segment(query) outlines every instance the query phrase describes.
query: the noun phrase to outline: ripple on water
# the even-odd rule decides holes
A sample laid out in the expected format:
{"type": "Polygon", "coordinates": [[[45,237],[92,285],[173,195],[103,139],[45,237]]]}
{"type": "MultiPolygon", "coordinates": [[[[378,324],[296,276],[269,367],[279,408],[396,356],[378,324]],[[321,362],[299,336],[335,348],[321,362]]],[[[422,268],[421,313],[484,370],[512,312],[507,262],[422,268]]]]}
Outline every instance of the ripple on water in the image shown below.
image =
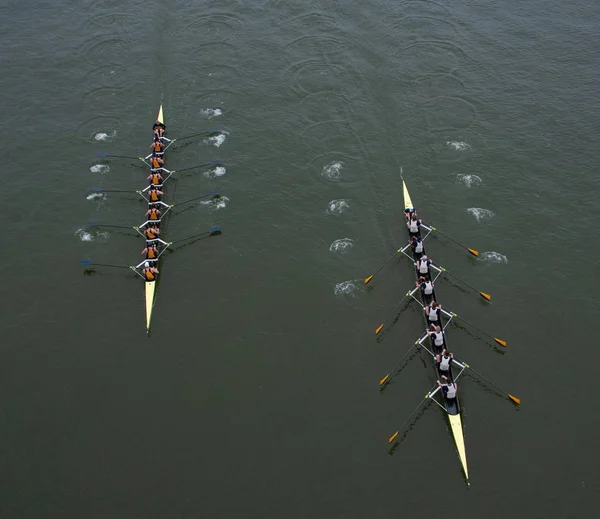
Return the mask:
{"type": "Polygon", "coordinates": [[[341,214],[349,209],[350,205],[348,201],[344,199],[337,199],[335,200],[331,200],[328,205],[326,212],[328,214],[337,215],[341,214]]]}
{"type": "Polygon", "coordinates": [[[97,67],[89,71],[86,75],[85,81],[96,87],[100,87],[115,86],[124,83],[124,68],[115,63],[113,64],[108,64],[97,67]]]}
{"type": "Polygon", "coordinates": [[[352,81],[346,69],[341,66],[327,63],[324,60],[312,58],[294,64],[286,70],[286,76],[290,76],[286,82],[290,84],[292,89],[299,93],[309,94],[326,91],[343,92],[352,81]]]}
{"type": "Polygon", "coordinates": [[[354,245],[354,241],[350,238],[341,238],[343,239],[338,239],[333,242],[330,246],[329,251],[344,254],[348,253],[354,245]]]}
{"type": "Polygon", "coordinates": [[[204,171],[203,175],[207,178],[211,179],[223,176],[225,175],[227,171],[226,167],[222,166],[215,166],[217,167],[210,168],[205,171],[204,171]]]}
{"type": "Polygon", "coordinates": [[[98,174],[103,175],[107,174],[110,170],[109,166],[105,164],[95,164],[89,167],[90,172],[98,174]]]}
{"type": "Polygon", "coordinates": [[[492,263],[503,263],[505,264],[509,262],[506,256],[500,253],[493,251],[487,251],[489,252],[484,252],[480,254],[479,259],[485,261],[492,263]]]}
{"type": "Polygon", "coordinates": [[[117,107],[125,108],[128,104],[128,102],[123,95],[124,89],[115,87],[105,86],[95,88],[83,95],[86,102],[95,104],[99,107],[111,106],[111,110],[115,108],[115,105],[120,105],[117,107]]]}
{"type": "Polygon", "coordinates": [[[429,126],[439,131],[450,130],[464,130],[471,126],[476,117],[476,110],[473,104],[463,98],[446,96],[440,96],[423,104],[422,107],[425,112],[426,119],[429,126]]]}
{"type": "Polygon", "coordinates": [[[184,26],[183,31],[191,31],[199,37],[206,37],[206,39],[213,41],[225,41],[243,29],[244,25],[240,19],[228,14],[218,14],[212,13],[208,15],[196,15],[190,17],[193,21],[184,26]]]}
{"type": "Polygon", "coordinates": [[[331,120],[312,124],[304,128],[301,133],[302,138],[306,145],[315,150],[332,150],[361,149],[362,145],[359,137],[350,125],[348,120],[338,121],[340,120],[331,120]]]}
{"type": "Polygon", "coordinates": [[[471,215],[476,218],[477,222],[479,222],[482,220],[486,220],[491,219],[494,215],[493,211],[483,208],[470,207],[472,208],[467,208],[467,212],[471,215]]]}
{"type": "Polygon", "coordinates": [[[467,142],[461,141],[448,141],[446,142],[447,146],[456,151],[466,151],[470,149],[471,149],[471,147],[467,142]]]}
{"type": "Polygon", "coordinates": [[[482,184],[482,178],[475,174],[457,174],[457,181],[467,187],[471,187],[478,186],[482,184]]]}
{"type": "Polygon", "coordinates": [[[341,172],[343,165],[343,161],[334,161],[324,166],[321,172],[321,177],[329,181],[334,182],[339,182],[343,176],[341,172]]]}
{"type": "Polygon", "coordinates": [[[449,41],[421,40],[406,45],[400,52],[399,57],[401,57],[403,64],[403,74],[413,80],[426,76],[445,74],[452,75],[453,71],[457,69],[465,56],[464,50],[449,41]]]}
{"type": "Polygon", "coordinates": [[[297,113],[302,119],[314,124],[324,121],[333,120],[342,116],[347,119],[350,117],[351,101],[348,97],[342,94],[328,91],[320,91],[305,96],[300,102],[300,108],[297,113]]]}
{"type": "Polygon", "coordinates": [[[212,212],[224,209],[228,206],[229,201],[230,201],[228,197],[222,195],[222,196],[208,200],[201,201],[201,205],[207,207],[209,212],[212,212]]]}
{"type": "Polygon", "coordinates": [[[321,56],[325,54],[333,54],[338,55],[343,54],[342,50],[343,50],[342,42],[332,36],[316,35],[305,35],[294,39],[285,44],[286,52],[298,53],[298,55],[315,56],[321,56]]]}
{"type": "Polygon", "coordinates": [[[97,32],[99,28],[109,29],[113,31],[117,29],[124,28],[130,31],[135,27],[144,24],[144,17],[140,17],[121,12],[115,12],[112,9],[111,12],[107,12],[100,14],[91,14],[85,24],[85,28],[89,34],[97,32]]]}
{"type": "Polygon", "coordinates": [[[82,60],[93,66],[100,66],[110,62],[115,56],[128,54],[129,44],[124,39],[114,36],[101,35],[90,39],[86,41],[79,47],[78,52],[82,60]]]}
{"type": "Polygon", "coordinates": [[[114,117],[106,116],[98,116],[82,123],[76,131],[78,136],[82,139],[89,142],[98,142],[100,143],[113,140],[117,137],[120,126],[120,121],[114,117]]]}
{"type": "Polygon", "coordinates": [[[334,288],[334,294],[337,296],[356,297],[364,288],[354,280],[348,280],[336,284],[334,288]]]}

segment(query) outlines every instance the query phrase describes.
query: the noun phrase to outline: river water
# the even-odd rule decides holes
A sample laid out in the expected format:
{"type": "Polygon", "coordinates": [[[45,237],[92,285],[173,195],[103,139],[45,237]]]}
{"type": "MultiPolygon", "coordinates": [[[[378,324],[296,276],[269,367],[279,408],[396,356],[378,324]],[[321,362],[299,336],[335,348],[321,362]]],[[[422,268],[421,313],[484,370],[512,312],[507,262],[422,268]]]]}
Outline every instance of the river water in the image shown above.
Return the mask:
{"type": "Polygon", "coordinates": [[[599,4],[590,0],[506,3],[427,1],[249,1],[193,2],[189,0],[22,2],[8,0],[0,7],[4,146],[3,267],[0,364],[1,516],[8,518],[92,517],[357,518],[426,517],[448,513],[466,518],[577,517],[592,511],[599,496],[596,343],[598,226],[599,4]],[[459,382],[471,483],[466,486],[446,419],[434,404],[420,410],[392,451],[386,441],[436,382],[426,353],[416,354],[381,394],[377,384],[422,333],[423,322],[416,305],[408,306],[377,342],[373,332],[414,282],[409,261],[397,257],[366,287],[361,283],[403,243],[401,169],[422,218],[462,244],[481,251],[477,259],[441,235],[428,237],[430,256],[459,278],[494,297],[490,305],[452,278],[436,283],[440,302],[482,330],[509,342],[502,352],[465,323],[448,329],[454,354],[523,402],[520,409],[470,375],[459,382]],[[173,241],[221,225],[224,234],[175,249],[162,263],[151,337],[145,335],[142,283],[128,270],[106,268],[86,277],[80,259],[123,266],[139,262],[142,239],[116,229],[87,229],[87,221],[133,226],[141,223],[144,206],[133,193],[88,197],[93,186],[134,191],[144,185],[145,170],[127,159],[99,158],[101,152],[135,157],[146,151],[158,105],[163,104],[170,137],[182,137],[214,128],[212,136],[193,138],[168,154],[168,166],[178,169],[220,159],[226,166],[183,175],[166,190],[180,202],[219,188],[224,196],[219,204],[197,203],[170,218],[167,237],[173,241]]]}

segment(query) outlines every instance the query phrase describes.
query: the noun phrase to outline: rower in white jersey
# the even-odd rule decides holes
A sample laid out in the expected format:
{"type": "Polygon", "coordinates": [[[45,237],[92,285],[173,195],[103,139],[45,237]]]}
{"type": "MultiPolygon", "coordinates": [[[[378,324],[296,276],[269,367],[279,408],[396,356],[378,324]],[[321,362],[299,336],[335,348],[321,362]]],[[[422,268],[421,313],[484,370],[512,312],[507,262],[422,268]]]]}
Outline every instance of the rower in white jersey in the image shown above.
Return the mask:
{"type": "Polygon", "coordinates": [[[447,376],[441,376],[442,381],[439,380],[437,381],[438,385],[442,390],[446,399],[451,399],[456,398],[457,390],[457,384],[454,382],[448,382],[447,376]]]}
{"type": "Polygon", "coordinates": [[[432,261],[424,254],[417,262],[417,270],[420,276],[429,276],[429,266],[431,265],[432,261]]]}
{"type": "Polygon", "coordinates": [[[429,324],[437,324],[440,320],[440,311],[442,307],[441,305],[434,301],[425,306],[423,308],[426,314],[429,324]]]}
{"type": "Polygon", "coordinates": [[[429,336],[432,342],[433,346],[439,349],[443,348],[444,344],[444,337],[442,329],[439,325],[432,324],[426,332],[429,336]]]}
{"type": "Polygon", "coordinates": [[[432,296],[434,288],[434,283],[428,279],[424,276],[420,276],[418,282],[417,280],[415,286],[420,288],[423,296],[432,296]]]}
{"type": "Polygon", "coordinates": [[[448,352],[444,349],[441,355],[436,355],[435,359],[435,363],[439,373],[446,375],[450,375],[451,381],[452,379],[451,365],[453,360],[453,354],[448,352]]]}
{"type": "Polygon", "coordinates": [[[422,254],[424,250],[423,243],[423,241],[420,235],[417,235],[412,237],[409,241],[410,246],[413,252],[413,254],[422,254]]]}
{"type": "Polygon", "coordinates": [[[409,217],[408,215],[407,218],[407,225],[410,235],[413,236],[420,234],[420,229],[421,220],[418,219],[416,213],[412,212],[409,217]]]}

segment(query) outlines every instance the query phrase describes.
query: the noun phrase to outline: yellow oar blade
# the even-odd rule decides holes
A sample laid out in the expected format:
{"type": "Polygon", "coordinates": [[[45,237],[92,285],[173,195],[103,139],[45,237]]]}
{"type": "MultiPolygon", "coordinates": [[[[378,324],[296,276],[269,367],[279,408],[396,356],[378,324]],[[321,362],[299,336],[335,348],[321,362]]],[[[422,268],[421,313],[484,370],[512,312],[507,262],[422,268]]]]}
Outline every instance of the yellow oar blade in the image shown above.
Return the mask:
{"type": "Polygon", "coordinates": [[[469,248],[466,249],[473,255],[477,257],[479,254],[479,252],[477,250],[469,248]]]}
{"type": "Polygon", "coordinates": [[[371,275],[366,278],[365,277],[364,283],[365,285],[368,284],[373,277],[373,275],[371,275]]]}
{"type": "Polygon", "coordinates": [[[388,379],[389,378],[389,374],[387,375],[383,378],[380,380],[379,384],[380,386],[384,384],[388,379]]]}
{"type": "Polygon", "coordinates": [[[507,342],[498,338],[494,337],[494,340],[499,344],[504,347],[508,346],[507,345],[507,342]]]}
{"type": "Polygon", "coordinates": [[[485,299],[489,301],[491,300],[491,295],[483,292],[479,292],[480,295],[485,299]]]}
{"type": "Polygon", "coordinates": [[[519,398],[509,394],[507,394],[508,398],[518,405],[520,405],[521,402],[519,398]]]}
{"type": "Polygon", "coordinates": [[[376,335],[380,333],[380,332],[384,326],[384,324],[379,325],[375,331],[375,333],[376,335]]]}
{"type": "Polygon", "coordinates": [[[397,431],[388,439],[388,443],[391,444],[398,435],[399,433],[399,431],[397,431]]]}

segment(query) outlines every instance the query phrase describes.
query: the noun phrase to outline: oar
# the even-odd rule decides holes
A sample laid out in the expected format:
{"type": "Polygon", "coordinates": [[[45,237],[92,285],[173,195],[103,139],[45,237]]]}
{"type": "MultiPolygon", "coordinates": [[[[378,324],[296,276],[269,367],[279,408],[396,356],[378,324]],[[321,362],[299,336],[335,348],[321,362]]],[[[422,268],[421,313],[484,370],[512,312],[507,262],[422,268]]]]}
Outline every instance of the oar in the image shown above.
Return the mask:
{"type": "Polygon", "coordinates": [[[484,331],[468,321],[458,315],[454,313],[451,314],[455,317],[456,317],[465,323],[481,333],[491,338],[496,342],[502,346],[505,347],[507,346],[507,342],[503,340],[493,336],[490,334],[484,331]]]}
{"type": "Polygon", "coordinates": [[[95,263],[90,260],[85,260],[85,259],[80,261],[80,265],[85,265],[100,266],[107,267],[120,268],[129,269],[133,269],[136,267],[130,266],[117,265],[109,264],[95,263]]]}
{"type": "Polygon", "coordinates": [[[201,136],[208,135],[219,132],[220,130],[216,128],[209,128],[209,130],[207,131],[202,132],[182,137],[178,138],[172,139],[173,144],[174,142],[189,139],[197,136],[201,136]]]}
{"type": "Polygon", "coordinates": [[[491,300],[491,295],[477,290],[477,289],[472,286],[454,274],[448,271],[443,267],[439,265],[436,265],[441,271],[453,277],[460,282],[469,288],[470,288],[476,292],[477,292],[485,299],[489,301],[491,300]]]}
{"type": "Polygon", "coordinates": [[[91,221],[93,222],[88,222],[87,225],[89,227],[101,227],[116,228],[129,229],[133,229],[135,230],[137,228],[130,226],[114,225],[100,224],[99,222],[95,222],[91,221]]]}
{"type": "Polygon", "coordinates": [[[106,157],[113,158],[119,158],[137,160],[144,160],[143,157],[134,157],[117,155],[109,154],[105,152],[98,152],[98,157],[102,158],[106,157]]]}
{"type": "Polygon", "coordinates": [[[419,341],[418,339],[396,364],[389,373],[380,380],[379,383],[380,386],[384,385],[387,382],[394,378],[396,369],[397,369],[406,357],[414,348],[418,343],[419,345],[419,341]],[[389,375],[392,374],[391,376],[389,375]]]}
{"type": "Polygon", "coordinates": [[[211,237],[213,236],[220,235],[222,231],[221,231],[220,227],[216,226],[214,226],[208,231],[192,236],[181,239],[171,242],[171,245],[176,243],[193,239],[204,235],[209,235],[206,237],[211,237]]]}
{"type": "Polygon", "coordinates": [[[402,252],[402,249],[398,249],[386,262],[382,265],[371,275],[366,278],[365,277],[364,283],[365,285],[369,283],[373,277],[385,267],[391,261],[395,258],[397,254],[402,252]]]}
{"type": "Polygon", "coordinates": [[[107,189],[100,188],[96,187],[90,189],[90,191],[96,193],[106,193],[110,192],[119,193],[137,193],[137,191],[127,190],[107,189]]]}
{"type": "Polygon", "coordinates": [[[176,170],[173,170],[172,173],[178,173],[194,169],[198,169],[204,167],[214,165],[222,165],[222,161],[216,160],[208,163],[206,163],[199,165],[185,168],[176,170]]]}
{"type": "Polygon", "coordinates": [[[411,413],[408,417],[395,433],[387,440],[390,445],[398,435],[399,433],[410,420],[422,405],[426,401],[436,392],[438,386],[436,385],[433,390],[426,394],[422,401],[418,405],[411,413]]]}
{"type": "Polygon", "coordinates": [[[220,198],[220,191],[218,190],[214,190],[210,192],[210,193],[181,202],[173,204],[173,206],[178,206],[187,204],[197,200],[209,197],[218,198],[220,198]]]}
{"type": "Polygon", "coordinates": [[[407,292],[405,296],[403,298],[396,306],[393,311],[387,319],[381,324],[376,328],[375,333],[377,335],[380,333],[386,323],[392,318],[396,315],[397,310],[408,297],[412,295],[417,289],[413,289],[412,291],[407,292]]]}
{"type": "Polygon", "coordinates": [[[461,247],[465,249],[471,254],[477,257],[480,253],[476,250],[468,247],[458,242],[449,236],[445,234],[435,227],[433,226],[429,226],[432,230],[437,232],[451,241],[455,243],[461,247]]]}
{"type": "Polygon", "coordinates": [[[472,370],[476,375],[485,381],[499,391],[507,396],[510,400],[518,405],[520,405],[521,402],[519,398],[506,392],[477,371],[469,366],[468,364],[465,364],[465,367],[472,370]]]}

